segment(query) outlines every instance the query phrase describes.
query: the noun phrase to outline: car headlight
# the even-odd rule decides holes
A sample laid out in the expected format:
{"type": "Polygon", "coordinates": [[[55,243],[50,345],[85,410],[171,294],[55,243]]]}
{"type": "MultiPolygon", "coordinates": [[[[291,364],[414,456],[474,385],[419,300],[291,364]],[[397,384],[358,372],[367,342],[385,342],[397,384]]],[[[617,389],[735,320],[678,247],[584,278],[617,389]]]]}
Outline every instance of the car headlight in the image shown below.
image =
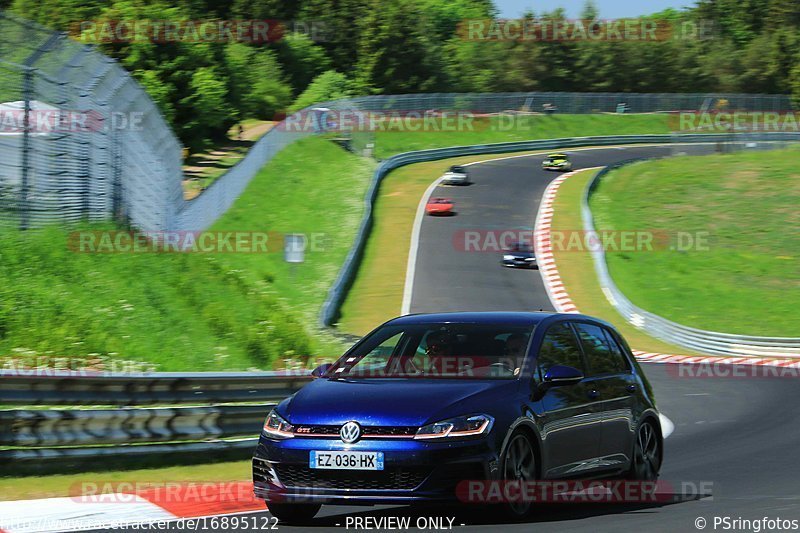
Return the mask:
{"type": "Polygon", "coordinates": [[[524,259],[526,261],[535,261],[535,258],[533,257],[529,257],[524,259]]]}
{"type": "Polygon", "coordinates": [[[263,428],[264,433],[272,438],[281,439],[286,439],[294,437],[294,426],[290,424],[278,414],[276,410],[273,409],[266,418],[263,428]]]}
{"type": "Polygon", "coordinates": [[[421,427],[417,432],[414,438],[418,440],[423,439],[456,438],[477,436],[486,434],[490,431],[494,421],[493,417],[483,414],[457,417],[438,422],[421,427]]]}
{"type": "Polygon", "coordinates": [[[514,259],[514,257],[515,256],[506,254],[503,257],[504,260],[509,261],[514,259]]]}

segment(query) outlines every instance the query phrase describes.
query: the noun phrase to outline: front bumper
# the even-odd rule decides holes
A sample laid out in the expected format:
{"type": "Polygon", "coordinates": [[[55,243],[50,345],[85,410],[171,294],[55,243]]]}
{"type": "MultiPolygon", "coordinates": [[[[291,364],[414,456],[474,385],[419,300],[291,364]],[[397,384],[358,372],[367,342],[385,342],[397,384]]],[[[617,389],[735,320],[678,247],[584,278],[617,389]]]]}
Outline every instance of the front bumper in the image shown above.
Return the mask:
{"type": "Polygon", "coordinates": [[[464,480],[493,479],[498,475],[498,454],[492,447],[489,439],[437,442],[400,439],[366,439],[351,445],[345,445],[339,439],[317,438],[296,438],[279,441],[268,439],[262,435],[253,458],[254,494],[267,501],[307,501],[336,504],[379,504],[419,502],[458,502],[456,487],[464,480]],[[385,467],[382,471],[350,470],[322,470],[309,468],[309,454],[311,450],[383,451],[385,467]]]}

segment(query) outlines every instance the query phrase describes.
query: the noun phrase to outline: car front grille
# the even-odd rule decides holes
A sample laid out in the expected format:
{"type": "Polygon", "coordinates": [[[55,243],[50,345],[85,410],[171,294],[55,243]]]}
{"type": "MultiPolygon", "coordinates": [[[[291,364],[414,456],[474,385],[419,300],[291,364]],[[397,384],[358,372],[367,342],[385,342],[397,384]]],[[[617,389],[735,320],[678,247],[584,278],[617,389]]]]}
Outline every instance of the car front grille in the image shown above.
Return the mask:
{"type": "Polygon", "coordinates": [[[294,488],[317,488],[363,490],[412,490],[423,482],[430,472],[426,470],[415,468],[390,468],[380,471],[350,470],[324,470],[312,469],[304,465],[274,464],[278,479],[284,486],[294,488]]]}
{"type": "MultiPolygon", "coordinates": [[[[419,427],[410,426],[362,426],[363,433],[362,438],[401,437],[405,437],[412,438],[416,433],[419,427]]],[[[337,425],[300,425],[295,427],[295,435],[299,437],[338,437],[341,426],[337,425]]]]}

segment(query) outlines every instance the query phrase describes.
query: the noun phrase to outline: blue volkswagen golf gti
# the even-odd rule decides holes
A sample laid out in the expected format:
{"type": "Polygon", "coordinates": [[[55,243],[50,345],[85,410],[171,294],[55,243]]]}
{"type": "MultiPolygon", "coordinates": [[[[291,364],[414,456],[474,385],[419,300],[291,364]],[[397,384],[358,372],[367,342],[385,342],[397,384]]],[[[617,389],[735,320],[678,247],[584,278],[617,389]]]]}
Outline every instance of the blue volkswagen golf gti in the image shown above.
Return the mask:
{"type": "MultiPolygon", "coordinates": [[[[514,482],[616,477],[655,481],[663,459],[660,422],[651,388],[624,339],[609,323],[574,313],[492,313],[410,314],[385,323],[358,342],[337,361],[315,369],[313,381],[275,407],[267,416],[253,460],[254,491],[280,521],[297,522],[312,519],[322,504],[392,504],[459,501],[459,491],[465,481],[514,482]]],[[[508,501],[495,507],[516,518],[528,514],[531,501],[508,501]]]]}

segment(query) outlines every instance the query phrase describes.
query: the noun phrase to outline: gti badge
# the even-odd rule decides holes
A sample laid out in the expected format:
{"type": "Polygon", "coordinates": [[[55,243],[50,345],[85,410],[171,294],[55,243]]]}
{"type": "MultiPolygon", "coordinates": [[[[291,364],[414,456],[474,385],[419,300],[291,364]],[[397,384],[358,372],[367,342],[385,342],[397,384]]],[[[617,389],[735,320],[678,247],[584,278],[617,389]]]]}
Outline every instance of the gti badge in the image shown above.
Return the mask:
{"type": "Polygon", "coordinates": [[[355,421],[351,421],[346,423],[341,427],[340,432],[340,438],[344,443],[349,444],[356,442],[360,438],[361,434],[361,428],[359,424],[355,421]]]}

